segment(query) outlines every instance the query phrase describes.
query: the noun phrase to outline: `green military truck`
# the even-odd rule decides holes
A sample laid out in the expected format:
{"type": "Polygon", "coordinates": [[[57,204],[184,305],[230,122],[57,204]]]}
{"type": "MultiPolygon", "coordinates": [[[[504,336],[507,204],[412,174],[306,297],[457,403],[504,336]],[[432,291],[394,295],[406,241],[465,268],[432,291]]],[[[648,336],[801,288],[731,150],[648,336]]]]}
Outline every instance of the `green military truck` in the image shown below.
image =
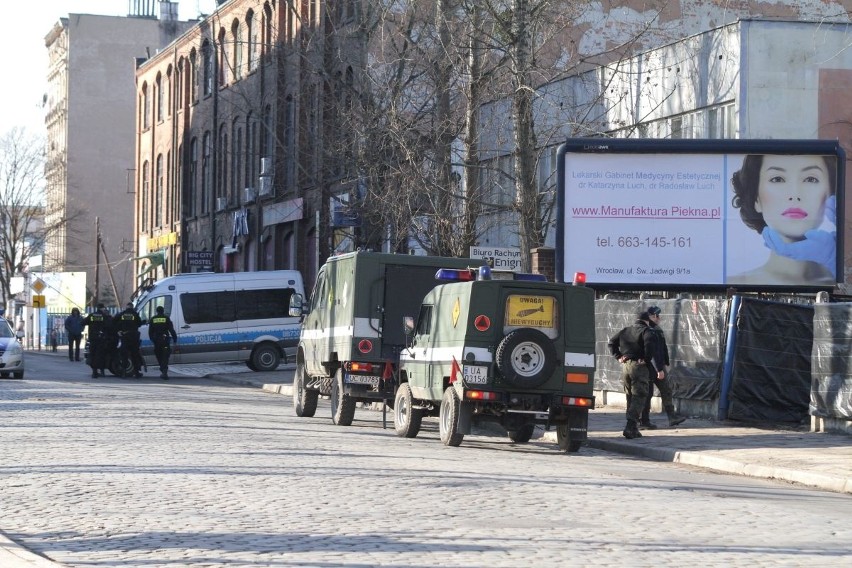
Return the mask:
{"type": "Polygon", "coordinates": [[[413,438],[418,434],[423,416],[439,416],[440,441],[449,446],[459,446],[473,424],[495,422],[505,427],[511,440],[520,444],[531,439],[536,424],[555,428],[559,447],[562,451],[576,452],[587,438],[588,414],[594,407],[593,385],[595,357],[594,291],[585,287],[529,280],[538,275],[513,275],[526,280],[492,279],[488,267],[475,270],[445,270],[439,274],[447,278],[467,280],[439,285],[425,296],[415,325],[411,322],[409,345],[400,355],[399,383],[393,407],[395,430],[399,436],[413,438]]]}
{"type": "Polygon", "coordinates": [[[403,318],[416,316],[424,295],[441,282],[435,280],[435,271],[444,266],[459,268],[484,265],[483,260],[378,253],[358,251],[329,258],[319,271],[309,305],[304,305],[301,296],[296,295],[291,301],[291,315],[303,316],[296,356],[297,367],[293,387],[293,399],[295,414],[300,417],[314,416],[319,396],[331,397],[332,421],[338,425],[351,425],[358,402],[385,401],[389,406],[394,400],[399,353],[404,348],[406,339],[402,324],[403,318]]]}

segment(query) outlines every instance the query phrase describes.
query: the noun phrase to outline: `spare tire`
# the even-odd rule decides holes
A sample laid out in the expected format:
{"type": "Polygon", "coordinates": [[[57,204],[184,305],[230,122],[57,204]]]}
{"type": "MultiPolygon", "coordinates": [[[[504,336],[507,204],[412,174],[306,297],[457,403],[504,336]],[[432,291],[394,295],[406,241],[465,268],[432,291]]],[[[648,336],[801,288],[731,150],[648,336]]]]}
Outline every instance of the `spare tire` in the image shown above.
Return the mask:
{"type": "Polygon", "coordinates": [[[540,386],[550,378],[555,368],[557,361],[557,354],[552,342],[545,334],[538,330],[527,328],[521,328],[513,331],[506,335],[497,346],[496,353],[496,362],[498,370],[506,381],[518,388],[534,388],[540,386]]]}

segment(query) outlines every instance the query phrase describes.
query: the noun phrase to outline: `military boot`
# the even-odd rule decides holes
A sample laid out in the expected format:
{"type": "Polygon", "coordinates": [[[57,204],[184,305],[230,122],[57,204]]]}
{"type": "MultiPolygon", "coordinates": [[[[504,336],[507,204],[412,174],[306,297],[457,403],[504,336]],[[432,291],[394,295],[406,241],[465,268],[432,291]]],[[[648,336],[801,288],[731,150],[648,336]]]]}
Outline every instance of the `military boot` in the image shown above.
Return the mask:
{"type": "Polygon", "coordinates": [[[627,424],[623,432],[623,436],[628,439],[640,438],[642,435],[639,430],[637,426],[637,421],[628,419],[627,424]]]}
{"type": "Polygon", "coordinates": [[[664,407],[668,417],[668,423],[671,428],[680,424],[686,420],[686,417],[677,414],[674,409],[674,406],[671,405],[664,407]]]}
{"type": "Polygon", "coordinates": [[[653,430],[658,429],[656,425],[648,419],[641,419],[638,426],[639,430],[653,430]]]}

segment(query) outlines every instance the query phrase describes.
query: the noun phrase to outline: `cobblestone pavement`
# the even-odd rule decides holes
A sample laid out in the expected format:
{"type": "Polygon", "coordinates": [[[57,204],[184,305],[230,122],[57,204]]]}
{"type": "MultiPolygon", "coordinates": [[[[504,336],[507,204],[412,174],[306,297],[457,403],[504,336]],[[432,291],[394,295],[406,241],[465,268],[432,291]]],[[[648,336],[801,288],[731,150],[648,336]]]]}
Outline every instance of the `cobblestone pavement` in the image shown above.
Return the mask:
{"type": "MultiPolygon", "coordinates": [[[[380,413],[359,409],[353,427],[333,427],[325,400],[313,419],[293,417],[289,399],[256,389],[198,379],[122,381],[81,379],[0,381],[0,527],[9,539],[55,562],[74,567],[241,566],[563,566],[567,565],[842,566],[852,562],[852,529],[848,496],[741,477],[715,475],[695,468],[637,460],[586,447],[575,455],[560,454],[549,441],[514,446],[504,437],[469,436],[460,448],[444,448],[437,439],[437,424],[429,419],[417,440],[401,439],[381,427],[380,413]]],[[[0,556],[2,568],[34,564],[13,564],[10,556],[0,556]]]]}

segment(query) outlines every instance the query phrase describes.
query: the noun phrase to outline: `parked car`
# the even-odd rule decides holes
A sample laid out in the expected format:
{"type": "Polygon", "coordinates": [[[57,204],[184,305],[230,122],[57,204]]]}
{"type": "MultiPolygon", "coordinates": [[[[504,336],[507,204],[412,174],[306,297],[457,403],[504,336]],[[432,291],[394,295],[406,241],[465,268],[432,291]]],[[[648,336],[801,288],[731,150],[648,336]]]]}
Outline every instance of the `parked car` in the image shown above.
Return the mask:
{"type": "Polygon", "coordinates": [[[24,355],[22,346],[20,340],[24,335],[23,331],[15,332],[7,320],[0,317],[0,378],[7,378],[11,375],[16,379],[22,379],[24,376],[24,355]]]}

